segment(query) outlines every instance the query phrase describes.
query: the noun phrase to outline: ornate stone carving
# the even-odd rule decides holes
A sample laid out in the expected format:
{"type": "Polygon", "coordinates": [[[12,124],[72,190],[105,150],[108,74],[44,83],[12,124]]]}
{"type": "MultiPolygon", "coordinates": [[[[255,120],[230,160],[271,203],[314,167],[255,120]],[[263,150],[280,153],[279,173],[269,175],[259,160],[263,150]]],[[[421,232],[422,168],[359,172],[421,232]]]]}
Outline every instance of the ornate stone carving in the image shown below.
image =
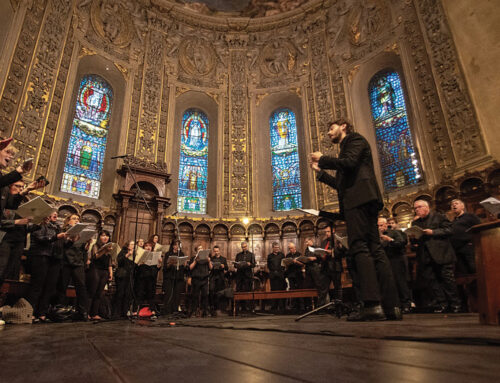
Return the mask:
{"type": "Polygon", "coordinates": [[[151,31],[146,54],[146,62],[144,72],[142,94],[142,107],[139,126],[139,141],[135,151],[136,156],[150,160],[154,160],[156,153],[156,146],[158,138],[159,120],[159,111],[162,87],[163,67],[164,38],[162,33],[155,31],[151,31]]]}
{"type": "Polygon", "coordinates": [[[133,80],[134,81],[133,85],[131,105],[130,111],[128,132],[127,141],[127,145],[126,152],[129,154],[134,153],[136,145],[137,139],[137,133],[139,116],[142,85],[143,69],[143,65],[138,67],[138,68],[133,80]]]}
{"type": "Polygon", "coordinates": [[[155,161],[153,162],[146,159],[140,158],[133,156],[129,156],[131,157],[126,157],[124,161],[125,161],[132,167],[140,168],[146,170],[160,172],[167,173],[167,164],[163,161],[155,161]]]}
{"type": "MultiPolygon", "coordinates": [[[[249,210],[249,177],[251,164],[249,147],[248,123],[247,91],[245,59],[245,50],[235,49],[230,51],[230,107],[230,151],[231,155],[230,166],[230,190],[231,212],[237,212],[244,213],[249,210]]],[[[241,43],[240,39],[232,39],[231,42],[241,43]]]]}
{"type": "Polygon", "coordinates": [[[430,47],[430,56],[439,89],[440,97],[443,105],[455,151],[456,161],[460,166],[470,161],[478,160],[478,156],[487,154],[482,136],[468,92],[463,74],[459,64],[457,54],[444,12],[439,1],[433,0],[418,0],[416,3],[423,22],[426,37],[430,47]]]}
{"type": "MultiPolygon", "coordinates": [[[[66,86],[70,63],[74,45],[74,40],[72,35],[69,35],[65,45],[53,96],[51,104],[43,141],[41,148],[35,173],[38,175],[48,175],[48,167],[57,131],[64,131],[65,127],[60,119],[60,114],[62,102],[66,86]]],[[[63,151],[67,148],[63,145],[63,151]]]]}
{"type": "Polygon", "coordinates": [[[408,4],[404,11],[407,15],[407,19],[404,23],[404,33],[410,49],[413,62],[413,66],[422,97],[422,101],[425,107],[428,125],[425,133],[429,135],[428,145],[432,145],[432,151],[434,155],[436,164],[441,174],[444,179],[449,179],[452,175],[455,168],[455,161],[453,155],[449,137],[444,120],[430,65],[429,60],[425,47],[425,43],[419,26],[415,9],[412,4],[408,4]]]}
{"type": "Polygon", "coordinates": [[[124,47],[130,44],[132,38],[134,33],[133,26],[130,13],[124,7],[121,0],[93,0],[91,7],[91,21],[94,29],[100,37],[113,44],[119,47],[124,47]]]}
{"type": "Polygon", "coordinates": [[[179,61],[182,68],[187,74],[194,76],[207,76],[212,72],[215,66],[216,58],[214,49],[211,43],[203,39],[195,37],[191,37],[182,42],[179,49],[179,61]]]}
{"type": "Polygon", "coordinates": [[[351,9],[346,26],[349,40],[352,45],[358,46],[363,44],[369,39],[375,39],[390,25],[391,19],[391,13],[384,0],[367,0],[362,3],[358,3],[351,9]]]}
{"type": "Polygon", "coordinates": [[[259,58],[261,72],[268,77],[276,77],[285,74],[293,73],[297,67],[298,51],[290,41],[277,40],[269,43],[264,46],[261,52],[260,59],[259,58]]]}
{"type": "MultiPolygon", "coordinates": [[[[23,98],[22,109],[14,128],[15,145],[19,148],[20,154],[18,160],[25,158],[37,158],[44,135],[44,126],[46,122],[48,107],[52,97],[61,53],[67,34],[71,17],[71,2],[67,0],[51,0],[47,6],[45,21],[40,34],[34,60],[28,80],[28,84],[23,98]]],[[[34,175],[35,168],[26,176],[30,178],[34,175]]]]}
{"type": "Polygon", "coordinates": [[[28,8],[19,37],[18,43],[15,49],[9,72],[6,80],[4,89],[0,103],[0,136],[6,136],[10,135],[13,128],[15,118],[19,107],[23,89],[30,66],[36,41],[40,30],[45,8],[47,4],[47,0],[36,1],[33,6],[28,8]]]}

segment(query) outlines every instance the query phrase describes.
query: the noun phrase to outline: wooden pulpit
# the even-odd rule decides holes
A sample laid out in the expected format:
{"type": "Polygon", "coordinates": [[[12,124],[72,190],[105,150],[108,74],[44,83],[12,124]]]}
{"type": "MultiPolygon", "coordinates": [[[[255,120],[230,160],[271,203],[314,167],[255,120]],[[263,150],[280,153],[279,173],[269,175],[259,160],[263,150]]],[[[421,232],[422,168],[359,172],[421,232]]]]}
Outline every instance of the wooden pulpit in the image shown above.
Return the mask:
{"type": "Polygon", "coordinates": [[[481,324],[500,325],[500,220],[478,224],[470,229],[475,235],[474,239],[477,274],[478,304],[478,308],[481,324]]]}

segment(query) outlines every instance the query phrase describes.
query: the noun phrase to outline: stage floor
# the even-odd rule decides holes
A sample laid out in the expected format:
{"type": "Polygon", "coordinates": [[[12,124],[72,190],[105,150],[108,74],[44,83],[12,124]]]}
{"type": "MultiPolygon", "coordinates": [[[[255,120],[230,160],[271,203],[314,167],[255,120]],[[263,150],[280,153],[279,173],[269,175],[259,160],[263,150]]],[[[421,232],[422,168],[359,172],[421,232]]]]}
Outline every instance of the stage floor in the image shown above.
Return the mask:
{"type": "Polygon", "coordinates": [[[171,327],[168,320],[161,318],[155,321],[115,321],[96,323],[76,323],[21,325],[7,325],[0,332],[0,383],[24,382],[100,382],[197,382],[237,383],[277,382],[498,382],[500,378],[500,327],[478,325],[477,314],[407,314],[402,322],[349,323],[328,315],[314,315],[295,323],[293,316],[220,317],[216,318],[179,320],[171,327]]]}

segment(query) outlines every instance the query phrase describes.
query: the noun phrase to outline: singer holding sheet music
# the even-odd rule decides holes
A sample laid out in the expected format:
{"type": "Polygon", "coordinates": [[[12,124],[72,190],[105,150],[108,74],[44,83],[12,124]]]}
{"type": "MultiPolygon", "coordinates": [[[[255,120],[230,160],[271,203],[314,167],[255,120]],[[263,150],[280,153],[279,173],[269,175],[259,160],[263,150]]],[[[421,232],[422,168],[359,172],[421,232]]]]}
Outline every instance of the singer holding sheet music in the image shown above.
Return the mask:
{"type": "Polygon", "coordinates": [[[318,180],[327,184],[337,190],[340,210],[340,214],[346,222],[350,254],[355,260],[360,280],[361,298],[364,303],[363,309],[358,313],[354,312],[347,319],[351,321],[360,321],[394,319],[402,319],[399,307],[399,301],[389,261],[381,245],[378,232],[377,221],[378,213],[383,207],[382,197],[376,180],[370,146],[365,138],[354,130],[353,126],[346,120],[339,120],[330,124],[328,134],[333,144],[340,144],[340,152],[338,157],[325,155],[320,152],[315,152],[310,155],[311,168],[318,173],[318,180]],[[325,169],[337,170],[335,177],[325,172],[325,169]]]}
{"type": "Polygon", "coordinates": [[[208,284],[210,271],[213,267],[210,257],[202,260],[199,253],[203,251],[203,247],[201,245],[196,248],[196,254],[189,260],[189,267],[191,275],[192,291],[190,315],[196,314],[201,299],[201,308],[203,317],[207,316],[209,290],[208,284]]]}
{"type": "Polygon", "coordinates": [[[111,261],[111,251],[112,249],[110,241],[111,235],[106,229],[99,232],[97,241],[92,248],[90,252],[90,264],[86,274],[86,284],[89,297],[89,308],[88,312],[91,319],[96,320],[101,320],[102,318],[99,314],[99,308],[106,284],[113,279],[113,271],[111,261]]]}
{"type": "Polygon", "coordinates": [[[184,257],[184,254],[180,248],[180,241],[174,239],[171,243],[168,252],[164,255],[163,264],[163,280],[164,304],[163,309],[165,314],[171,314],[177,312],[179,307],[182,293],[185,292],[185,276],[187,272],[186,268],[184,264],[179,264],[177,260],[175,263],[169,262],[169,258],[174,257],[184,257]]]}

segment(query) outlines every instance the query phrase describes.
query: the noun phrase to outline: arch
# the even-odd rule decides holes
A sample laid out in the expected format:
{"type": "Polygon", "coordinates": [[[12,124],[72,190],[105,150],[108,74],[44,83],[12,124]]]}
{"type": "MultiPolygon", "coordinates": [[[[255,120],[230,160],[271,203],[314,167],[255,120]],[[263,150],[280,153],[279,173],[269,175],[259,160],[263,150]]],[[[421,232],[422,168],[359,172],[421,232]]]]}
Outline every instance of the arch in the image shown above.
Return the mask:
{"type": "Polygon", "coordinates": [[[196,234],[209,235],[211,231],[209,226],[206,224],[202,224],[204,223],[197,225],[195,231],[196,234]]]}
{"type": "Polygon", "coordinates": [[[111,116],[111,110],[113,102],[113,91],[111,85],[103,78],[96,74],[87,74],[81,78],[76,102],[73,122],[66,154],[60,190],[67,193],[98,199],[101,191],[101,180],[103,172],[103,166],[107,144],[108,128],[111,116]]]}
{"type": "MultiPolygon", "coordinates": [[[[296,129],[296,137],[298,164],[296,174],[300,174],[300,182],[295,186],[297,191],[300,191],[302,206],[311,206],[315,205],[314,176],[308,169],[307,155],[312,149],[309,129],[304,114],[302,97],[290,91],[278,91],[259,99],[259,105],[257,105],[257,95],[252,100],[252,107],[256,109],[252,115],[252,127],[264,127],[260,129],[252,129],[252,145],[254,149],[252,173],[253,196],[253,205],[256,216],[271,216],[278,217],[287,215],[286,211],[280,211],[273,208],[273,183],[269,181],[273,179],[272,161],[273,153],[272,126],[272,117],[274,112],[288,111],[290,117],[293,113],[296,129]]],[[[276,137],[276,142],[279,143],[279,133],[276,137]]],[[[278,133],[277,128],[273,132],[278,133]]]]}
{"type": "Polygon", "coordinates": [[[100,177],[99,182],[99,194],[89,195],[94,189],[88,190],[88,180],[96,174],[115,174],[116,161],[107,161],[113,153],[119,152],[120,147],[125,148],[127,129],[120,129],[123,116],[123,109],[126,104],[126,83],[123,75],[112,62],[99,55],[92,55],[83,57],[71,65],[67,83],[67,87],[61,108],[60,127],[56,133],[48,173],[56,175],[47,192],[57,196],[74,199],[82,202],[110,206],[113,200],[115,177],[100,177]],[[94,96],[100,88],[91,88],[92,83],[84,82],[89,78],[107,84],[112,92],[112,97],[106,97],[94,96]],[[79,169],[87,171],[82,179],[71,180],[67,174],[79,169]],[[96,113],[91,112],[90,104],[98,105],[96,113]],[[67,188],[75,188],[84,192],[75,194],[67,188]],[[90,145],[81,145],[80,139],[90,141],[90,145]],[[70,168],[71,159],[76,160],[70,168]],[[60,161],[68,158],[67,154],[71,155],[67,161],[60,161]],[[78,157],[80,153],[84,154],[82,158],[78,157]],[[98,137],[104,133],[106,137],[98,137]],[[93,99],[90,93],[94,92],[93,99]],[[62,191],[63,180],[65,185],[62,191]],[[76,150],[81,146],[80,151],[76,150]]]}
{"type": "Polygon", "coordinates": [[[239,224],[233,224],[235,225],[231,226],[230,231],[232,237],[237,236],[245,236],[246,234],[246,232],[245,227],[239,224]]]}
{"type": "Polygon", "coordinates": [[[486,194],[485,187],[483,180],[477,177],[471,177],[463,181],[460,185],[460,192],[463,197],[468,198],[480,197],[486,194]]]}
{"type": "Polygon", "coordinates": [[[500,186],[500,169],[495,169],[489,173],[487,177],[487,181],[491,186],[496,187],[500,186]]]}
{"type": "Polygon", "coordinates": [[[205,214],[206,212],[208,175],[209,123],[209,121],[205,113],[199,109],[195,108],[190,108],[183,113],[181,129],[181,147],[180,151],[178,184],[177,203],[177,210],[184,213],[205,214]]]}
{"type": "Polygon", "coordinates": [[[227,226],[222,224],[218,224],[214,226],[213,231],[215,236],[223,237],[227,237],[229,232],[229,230],[227,226]]]}
{"type": "Polygon", "coordinates": [[[283,234],[297,233],[297,226],[294,222],[288,221],[284,223],[283,222],[282,229],[283,234]]]}
{"type": "MultiPolygon", "coordinates": [[[[147,181],[138,181],[137,183],[144,194],[144,195],[146,199],[150,199],[154,197],[159,195],[159,193],[157,187],[153,184],[147,181]]],[[[137,188],[135,184],[132,184],[130,191],[135,191],[137,188]]]]}
{"type": "Polygon", "coordinates": [[[105,225],[116,225],[116,217],[113,215],[106,215],[103,221],[105,225]]]}
{"type": "Polygon", "coordinates": [[[298,149],[297,128],[295,113],[289,108],[278,108],[272,112],[269,120],[270,138],[271,163],[273,190],[273,210],[278,211],[288,211],[302,207],[302,199],[299,155],[298,149]]]}
{"type": "Polygon", "coordinates": [[[401,224],[405,225],[411,221],[414,215],[413,207],[408,203],[406,202],[398,202],[392,207],[391,212],[393,217],[395,217],[399,224],[401,224]]]}
{"type": "Polygon", "coordinates": [[[58,209],[58,213],[59,217],[64,219],[65,218],[69,215],[72,214],[80,214],[78,210],[73,206],[69,205],[61,205],[58,209]]]}
{"type": "MultiPolygon", "coordinates": [[[[219,161],[220,149],[223,144],[223,137],[221,123],[217,102],[205,93],[196,91],[187,91],[179,96],[176,100],[174,120],[174,125],[167,133],[167,140],[171,149],[167,154],[167,161],[170,165],[171,173],[177,175],[181,174],[181,153],[185,148],[189,154],[195,152],[188,151],[194,147],[201,149],[197,144],[202,141],[192,140],[185,136],[187,126],[188,133],[192,131],[189,124],[192,123],[196,125],[196,132],[200,121],[207,125],[205,138],[208,138],[208,142],[204,149],[207,155],[206,160],[206,171],[199,177],[195,171],[191,173],[192,187],[201,187],[204,179],[205,196],[195,195],[197,190],[187,189],[186,176],[189,181],[189,169],[184,168],[184,185],[182,185],[183,177],[173,177],[171,185],[174,191],[185,190],[183,197],[193,194],[195,198],[204,198],[204,211],[202,204],[193,203],[184,213],[216,217],[222,215],[222,203],[223,193],[219,192],[223,189],[223,177],[219,176],[222,172],[223,161],[219,161]],[[199,112],[196,121],[190,120],[186,115],[189,110],[199,112]],[[181,178],[181,184],[178,183],[181,178]]],[[[176,194],[172,198],[171,212],[179,209],[179,202],[176,194]]]]}
{"type": "Polygon", "coordinates": [[[412,133],[409,125],[406,104],[400,77],[397,71],[391,68],[387,68],[373,75],[368,86],[373,127],[375,132],[378,155],[384,188],[386,192],[404,187],[419,184],[422,180],[422,174],[418,156],[413,141],[412,133]]]}
{"type": "Polygon", "coordinates": [[[263,230],[262,226],[261,226],[257,224],[251,224],[248,229],[248,233],[252,235],[261,235],[263,234],[263,230]]]}
{"type": "Polygon", "coordinates": [[[182,233],[193,233],[193,227],[190,223],[186,222],[183,222],[179,224],[179,231],[182,233]]]}
{"type": "Polygon", "coordinates": [[[280,229],[278,225],[274,223],[270,223],[266,225],[264,229],[266,237],[269,236],[276,236],[280,234],[280,229]]]}
{"type": "Polygon", "coordinates": [[[81,221],[84,222],[89,222],[97,224],[102,221],[102,217],[100,213],[97,211],[93,209],[87,209],[83,211],[82,212],[81,217],[81,221]]]}

